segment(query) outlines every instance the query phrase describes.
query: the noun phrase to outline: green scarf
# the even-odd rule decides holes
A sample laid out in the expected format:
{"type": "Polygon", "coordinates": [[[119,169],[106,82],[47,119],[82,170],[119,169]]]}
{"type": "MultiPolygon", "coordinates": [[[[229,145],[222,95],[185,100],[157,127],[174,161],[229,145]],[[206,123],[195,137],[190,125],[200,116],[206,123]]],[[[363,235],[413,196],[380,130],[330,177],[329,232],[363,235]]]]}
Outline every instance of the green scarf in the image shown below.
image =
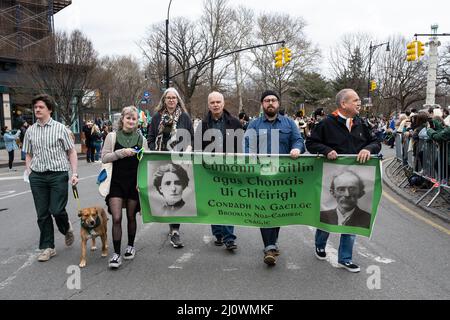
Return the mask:
{"type": "Polygon", "coordinates": [[[125,148],[131,148],[139,144],[139,135],[137,131],[129,132],[125,132],[122,130],[118,130],[116,134],[116,138],[118,143],[125,148]]]}

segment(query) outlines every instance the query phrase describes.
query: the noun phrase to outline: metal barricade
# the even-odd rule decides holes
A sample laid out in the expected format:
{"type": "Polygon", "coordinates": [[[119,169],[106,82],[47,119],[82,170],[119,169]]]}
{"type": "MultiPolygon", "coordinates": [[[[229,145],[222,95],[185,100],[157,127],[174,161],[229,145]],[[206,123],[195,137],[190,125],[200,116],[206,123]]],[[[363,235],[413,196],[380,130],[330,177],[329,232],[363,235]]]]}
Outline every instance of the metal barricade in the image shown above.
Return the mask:
{"type": "Polygon", "coordinates": [[[396,166],[400,164],[400,168],[403,161],[403,151],[402,138],[402,134],[400,133],[395,132],[395,158],[386,166],[388,167],[394,164],[395,164],[396,168],[395,171],[399,168],[396,166]]]}
{"type": "MultiPolygon", "coordinates": [[[[442,195],[442,191],[447,192],[448,187],[449,164],[449,142],[439,143],[428,140],[423,140],[423,169],[417,173],[432,183],[432,187],[415,203],[417,205],[427,196],[433,191],[437,190],[431,201],[427,204],[427,208],[436,200],[439,195],[442,195]]],[[[446,197],[444,197],[445,201],[449,202],[446,197]]]]}

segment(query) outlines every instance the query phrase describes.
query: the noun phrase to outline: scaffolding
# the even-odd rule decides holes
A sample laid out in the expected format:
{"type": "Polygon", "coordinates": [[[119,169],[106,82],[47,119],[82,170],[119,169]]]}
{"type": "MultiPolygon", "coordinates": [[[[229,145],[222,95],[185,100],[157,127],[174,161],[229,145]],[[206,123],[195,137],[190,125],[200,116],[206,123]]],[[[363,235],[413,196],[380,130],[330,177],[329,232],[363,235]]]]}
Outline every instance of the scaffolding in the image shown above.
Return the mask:
{"type": "Polygon", "coordinates": [[[19,59],[26,53],[32,52],[34,47],[54,32],[54,15],[58,12],[71,4],[72,0],[0,0],[0,57],[19,59]]]}

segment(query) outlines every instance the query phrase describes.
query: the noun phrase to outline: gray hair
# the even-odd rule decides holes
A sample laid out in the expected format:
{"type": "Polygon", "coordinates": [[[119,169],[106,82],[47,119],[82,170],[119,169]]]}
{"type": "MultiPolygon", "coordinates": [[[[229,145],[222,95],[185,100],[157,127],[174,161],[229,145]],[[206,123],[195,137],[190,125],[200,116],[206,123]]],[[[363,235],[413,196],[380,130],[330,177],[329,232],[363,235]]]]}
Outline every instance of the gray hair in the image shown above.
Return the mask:
{"type": "Polygon", "coordinates": [[[180,106],[182,110],[186,113],[187,113],[187,111],[184,103],[180,95],[176,89],[171,87],[171,88],[166,89],[161,97],[160,101],[156,108],[155,107],[155,112],[158,112],[162,110],[166,107],[165,100],[166,97],[168,93],[174,93],[177,97],[177,106],[180,106]]]}
{"type": "Polygon", "coordinates": [[[354,92],[354,90],[353,89],[345,88],[347,89],[343,89],[337,93],[336,98],[336,104],[340,109],[342,102],[344,102],[346,100],[349,92],[354,92]]]}
{"type": "Polygon", "coordinates": [[[222,99],[223,102],[224,100],[224,95],[221,93],[217,91],[215,91],[211,92],[208,96],[208,100],[209,100],[211,96],[215,94],[219,95],[222,99]]]}
{"type": "MultiPolygon", "coordinates": [[[[121,113],[121,115],[119,119],[117,124],[118,126],[118,130],[122,130],[123,128],[123,120],[125,116],[130,114],[135,113],[139,118],[138,109],[134,106],[126,106],[128,107],[124,107],[121,113]]],[[[138,126],[137,124],[135,129],[136,130],[138,126]]],[[[138,125],[138,122],[137,123],[138,125]]]]}
{"type": "Polygon", "coordinates": [[[351,170],[346,170],[336,174],[332,177],[330,188],[330,192],[333,193],[334,193],[335,187],[335,179],[345,174],[349,174],[352,175],[357,178],[358,182],[357,186],[358,186],[360,194],[359,195],[360,198],[364,193],[365,186],[363,181],[359,175],[353,171],[351,170]]]}

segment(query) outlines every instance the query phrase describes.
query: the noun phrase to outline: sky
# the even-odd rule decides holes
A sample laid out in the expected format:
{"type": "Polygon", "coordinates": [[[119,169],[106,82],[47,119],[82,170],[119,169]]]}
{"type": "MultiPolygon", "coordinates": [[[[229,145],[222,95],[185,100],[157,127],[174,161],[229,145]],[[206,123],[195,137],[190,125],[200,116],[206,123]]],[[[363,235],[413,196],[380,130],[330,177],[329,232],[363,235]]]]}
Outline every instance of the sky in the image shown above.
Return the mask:
{"type": "MultiPolygon", "coordinates": [[[[432,24],[439,24],[438,33],[450,33],[450,0],[430,0],[426,1],[412,0],[378,0],[374,1],[352,0],[229,0],[232,6],[244,5],[258,13],[280,12],[302,17],[306,22],[305,34],[322,52],[323,59],[321,68],[323,69],[331,47],[336,46],[343,35],[347,33],[363,32],[373,36],[374,44],[387,41],[389,36],[398,34],[412,40],[414,33],[430,33],[432,24]]],[[[81,29],[93,43],[95,48],[102,55],[132,55],[138,58],[142,56],[136,43],[146,35],[147,27],[166,20],[169,0],[72,0],[72,5],[64,9],[55,16],[55,29],[63,30],[81,29]]],[[[198,18],[201,14],[204,0],[172,0],[170,18],[182,16],[193,19],[198,18]]],[[[441,42],[450,44],[450,37],[442,37],[441,42]]]]}

